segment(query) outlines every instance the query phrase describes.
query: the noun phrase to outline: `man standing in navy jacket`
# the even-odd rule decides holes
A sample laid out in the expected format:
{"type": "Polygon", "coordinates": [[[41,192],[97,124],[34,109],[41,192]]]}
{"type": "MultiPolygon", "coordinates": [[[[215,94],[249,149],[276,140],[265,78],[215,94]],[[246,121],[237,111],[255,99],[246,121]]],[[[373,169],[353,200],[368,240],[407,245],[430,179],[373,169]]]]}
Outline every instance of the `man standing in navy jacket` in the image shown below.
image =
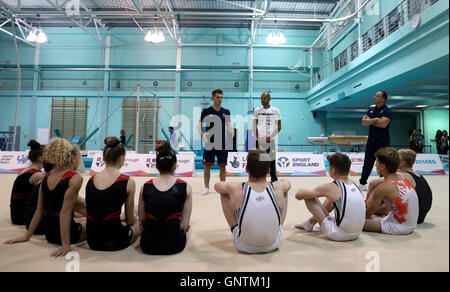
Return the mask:
{"type": "Polygon", "coordinates": [[[369,134],[365,154],[363,169],[359,184],[360,190],[367,190],[367,180],[371,173],[375,162],[375,154],[377,150],[390,146],[390,141],[389,130],[392,117],[392,111],[385,103],[388,97],[387,93],[384,91],[378,91],[374,98],[374,101],[376,106],[369,108],[367,112],[362,119],[362,126],[369,126],[369,134]]]}

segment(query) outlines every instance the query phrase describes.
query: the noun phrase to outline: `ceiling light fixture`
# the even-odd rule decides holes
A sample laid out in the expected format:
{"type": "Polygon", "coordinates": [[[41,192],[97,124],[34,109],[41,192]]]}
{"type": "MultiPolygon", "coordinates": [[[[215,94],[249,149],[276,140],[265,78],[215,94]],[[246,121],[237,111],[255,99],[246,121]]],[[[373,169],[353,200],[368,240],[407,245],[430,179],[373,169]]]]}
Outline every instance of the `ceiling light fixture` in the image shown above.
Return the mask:
{"type": "Polygon", "coordinates": [[[40,31],[37,36],[37,42],[39,43],[43,43],[47,42],[47,38],[46,34],[42,31],[40,31]]]}
{"type": "Polygon", "coordinates": [[[427,105],[417,105],[416,108],[423,108],[427,107],[427,105]]]}
{"type": "Polygon", "coordinates": [[[31,42],[35,42],[37,40],[37,36],[35,32],[34,31],[30,31],[30,32],[26,39],[27,39],[27,41],[31,42]]]}
{"type": "Polygon", "coordinates": [[[275,29],[274,31],[270,31],[266,40],[266,42],[270,44],[277,45],[286,43],[286,39],[283,33],[283,32],[277,30],[276,20],[275,23],[275,29]]]}
{"type": "Polygon", "coordinates": [[[163,30],[157,30],[156,28],[152,28],[154,29],[149,30],[145,37],[145,41],[149,42],[156,43],[164,42],[165,40],[163,30]]]}
{"type": "Polygon", "coordinates": [[[44,31],[35,29],[35,30],[30,31],[30,32],[26,39],[30,42],[34,42],[43,43],[47,42],[48,39],[44,31]]]}

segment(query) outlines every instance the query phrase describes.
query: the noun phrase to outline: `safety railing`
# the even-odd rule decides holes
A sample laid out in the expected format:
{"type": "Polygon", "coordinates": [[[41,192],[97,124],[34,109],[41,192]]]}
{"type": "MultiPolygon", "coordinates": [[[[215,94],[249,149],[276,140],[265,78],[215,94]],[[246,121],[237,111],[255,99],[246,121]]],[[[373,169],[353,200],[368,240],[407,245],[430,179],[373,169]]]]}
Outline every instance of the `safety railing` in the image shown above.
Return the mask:
{"type": "Polygon", "coordinates": [[[399,27],[404,26],[407,21],[411,21],[414,15],[422,13],[425,9],[439,1],[440,0],[405,0],[393,9],[384,17],[368,30],[362,34],[361,38],[354,42],[337,56],[329,63],[320,68],[318,72],[311,77],[311,86],[314,87],[350,63],[362,54],[369,50],[384,39],[399,29],[399,27]]]}

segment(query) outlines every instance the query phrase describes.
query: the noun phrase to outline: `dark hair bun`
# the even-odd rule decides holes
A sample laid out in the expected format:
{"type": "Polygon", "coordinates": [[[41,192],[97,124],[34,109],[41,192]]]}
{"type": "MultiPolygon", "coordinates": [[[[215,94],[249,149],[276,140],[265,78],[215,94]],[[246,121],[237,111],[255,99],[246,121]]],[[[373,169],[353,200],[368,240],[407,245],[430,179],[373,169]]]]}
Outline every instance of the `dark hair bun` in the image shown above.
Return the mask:
{"type": "Polygon", "coordinates": [[[41,145],[37,141],[33,139],[34,140],[30,140],[27,145],[28,146],[32,149],[30,150],[35,150],[40,149],[41,145]]]}
{"type": "Polygon", "coordinates": [[[106,146],[107,147],[112,148],[118,146],[120,142],[118,138],[114,136],[110,136],[106,138],[105,137],[104,143],[106,146]]]}
{"type": "Polygon", "coordinates": [[[175,153],[172,149],[169,142],[167,141],[166,141],[156,149],[156,167],[159,171],[161,173],[170,173],[173,171],[173,167],[177,162],[177,158],[175,153]]]}
{"type": "Polygon", "coordinates": [[[165,155],[169,155],[174,154],[169,142],[167,141],[165,142],[159,146],[158,146],[156,150],[157,154],[165,155]]]}

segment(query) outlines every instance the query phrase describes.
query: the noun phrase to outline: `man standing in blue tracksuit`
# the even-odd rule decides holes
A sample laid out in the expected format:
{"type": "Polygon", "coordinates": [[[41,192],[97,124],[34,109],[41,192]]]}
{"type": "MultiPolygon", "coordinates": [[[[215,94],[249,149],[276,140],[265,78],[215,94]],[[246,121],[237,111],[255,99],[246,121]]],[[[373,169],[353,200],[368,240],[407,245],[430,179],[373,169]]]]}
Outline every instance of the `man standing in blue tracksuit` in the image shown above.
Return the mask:
{"type": "Polygon", "coordinates": [[[362,126],[369,126],[369,134],[365,154],[363,169],[359,184],[360,190],[367,190],[367,180],[371,173],[375,162],[375,154],[377,150],[390,146],[390,141],[389,130],[392,117],[392,112],[390,108],[385,105],[388,96],[385,91],[378,91],[374,98],[375,107],[370,107],[362,119],[362,126]]]}

